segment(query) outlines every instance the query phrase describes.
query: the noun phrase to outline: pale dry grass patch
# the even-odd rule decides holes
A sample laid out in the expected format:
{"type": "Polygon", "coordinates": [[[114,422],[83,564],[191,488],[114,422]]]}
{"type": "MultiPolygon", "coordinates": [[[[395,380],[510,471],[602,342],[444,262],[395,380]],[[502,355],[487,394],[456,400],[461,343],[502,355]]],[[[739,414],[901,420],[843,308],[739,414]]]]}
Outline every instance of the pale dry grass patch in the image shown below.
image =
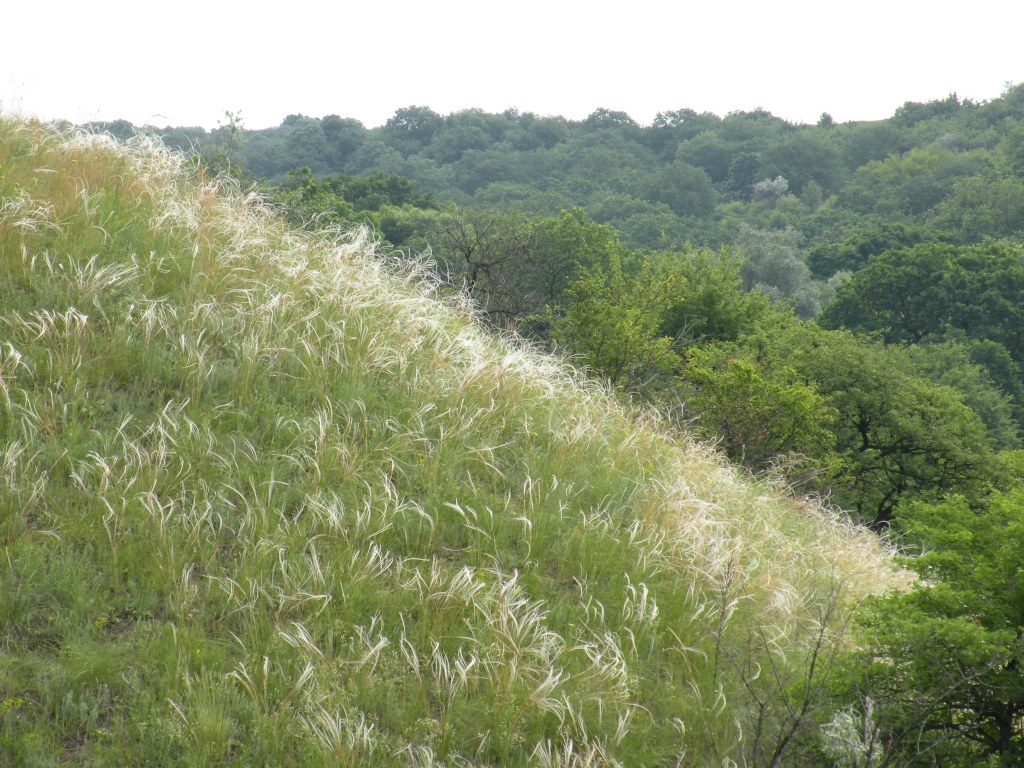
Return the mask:
{"type": "Polygon", "coordinates": [[[0,226],[24,232],[36,232],[44,228],[60,229],[55,219],[55,209],[53,205],[47,202],[35,200],[24,190],[19,190],[18,196],[0,198],[0,226]]]}
{"type": "Polygon", "coordinates": [[[624,764],[608,755],[605,744],[599,741],[575,743],[572,739],[567,739],[559,746],[555,746],[549,741],[537,744],[531,756],[530,765],[540,768],[621,768],[624,764]]]}

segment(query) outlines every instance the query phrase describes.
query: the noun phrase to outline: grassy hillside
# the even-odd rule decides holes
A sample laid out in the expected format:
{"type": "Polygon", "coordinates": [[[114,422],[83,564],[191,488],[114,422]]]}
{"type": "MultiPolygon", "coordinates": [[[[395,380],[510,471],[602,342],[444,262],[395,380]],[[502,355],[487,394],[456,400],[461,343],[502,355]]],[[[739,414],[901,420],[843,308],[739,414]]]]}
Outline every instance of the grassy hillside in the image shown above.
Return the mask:
{"type": "Polygon", "coordinates": [[[842,635],[850,603],[892,582],[889,558],[873,537],[726,467],[714,453],[629,410],[556,360],[480,330],[469,308],[440,298],[422,274],[390,263],[360,236],[295,233],[271,211],[143,138],[126,147],[102,136],[61,136],[36,125],[0,119],[0,750],[0,761],[18,765],[703,766],[770,756],[814,704],[816,685],[842,635]]]}

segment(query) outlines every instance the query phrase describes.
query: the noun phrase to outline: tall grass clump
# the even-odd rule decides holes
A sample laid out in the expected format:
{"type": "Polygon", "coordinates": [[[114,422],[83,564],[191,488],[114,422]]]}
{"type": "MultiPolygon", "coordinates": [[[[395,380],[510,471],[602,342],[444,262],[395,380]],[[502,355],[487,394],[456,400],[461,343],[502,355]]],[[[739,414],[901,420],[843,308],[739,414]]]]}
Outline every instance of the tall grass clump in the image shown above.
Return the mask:
{"type": "Polygon", "coordinates": [[[263,203],[142,136],[123,146],[104,136],[59,133],[36,124],[0,119],[0,671],[0,760],[19,765],[571,766],[724,765],[762,760],[790,741],[809,713],[826,664],[841,648],[851,605],[892,581],[890,560],[876,540],[817,506],[745,478],[706,448],[631,410],[557,360],[482,330],[466,304],[440,296],[424,270],[379,255],[365,234],[296,232],[263,203]]]}

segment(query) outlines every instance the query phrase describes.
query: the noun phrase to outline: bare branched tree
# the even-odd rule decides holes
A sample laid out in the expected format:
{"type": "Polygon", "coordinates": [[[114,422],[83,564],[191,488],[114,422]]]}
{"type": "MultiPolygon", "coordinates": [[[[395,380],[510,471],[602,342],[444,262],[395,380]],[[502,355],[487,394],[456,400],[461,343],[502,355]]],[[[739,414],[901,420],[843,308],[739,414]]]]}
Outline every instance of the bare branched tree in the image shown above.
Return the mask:
{"type": "Polygon", "coordinates": [[[450,279],[463,284],[488,320],[495,323],[508,326],[536,310],[536,301],[530,284],[536,248],[530,226],[516,217],[499,213],[462,210],[445,215],[439,233],[442,242],[452,259],[450,279]]]}

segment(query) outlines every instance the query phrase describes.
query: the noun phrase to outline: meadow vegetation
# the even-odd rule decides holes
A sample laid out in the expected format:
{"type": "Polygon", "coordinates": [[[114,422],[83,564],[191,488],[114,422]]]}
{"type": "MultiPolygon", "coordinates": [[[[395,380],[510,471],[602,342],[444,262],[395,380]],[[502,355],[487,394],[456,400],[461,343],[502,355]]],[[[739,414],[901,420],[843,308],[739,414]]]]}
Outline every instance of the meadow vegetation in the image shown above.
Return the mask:
{"type": "Polygon", "coordinates": [[[838,716],[826,689],[829,673],[848,647],[850,614],[860,599],[899,583],[890,554],[877,537],[822,506],[728,465],[713,449],[524,342],[483,328],[471,303],[442,290],[429,268],[377,246],[364,231],[296,230],[266,203],[144,135],[129,142],[0,118],[0,759],[14,765],[538,766],[777,765],[792,752],[824,756],[819,725],[838,716]]]}

